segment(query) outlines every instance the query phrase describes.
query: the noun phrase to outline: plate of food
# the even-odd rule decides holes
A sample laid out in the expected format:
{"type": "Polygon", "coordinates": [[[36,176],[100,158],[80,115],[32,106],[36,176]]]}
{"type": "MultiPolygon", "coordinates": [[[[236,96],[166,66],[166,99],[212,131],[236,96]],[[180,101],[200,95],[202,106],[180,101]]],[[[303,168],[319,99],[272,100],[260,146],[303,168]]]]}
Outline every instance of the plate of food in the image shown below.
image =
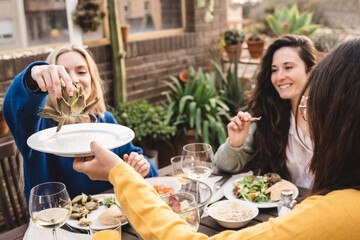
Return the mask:
{"type": "Polygon", "coordinates": [[[246,176],[232,181],[228,183],[224,188],[224,194],[227,199],[232,200],[240,200],[244,201],[251,202],[259,208],[270,208],[277,207],[277,204],[281,197],[281,191],[285,189],[291,189],[294,193],[294,199],[298,196],[299,192],[298,188],[290,182],[283,179],[277,174],[272,173],[268,173],[263,176],[246,176]]]}
{"type": "Polygon", "coordinates": [[[79,124],[74,124],[64,125],[59,132],[56,132],[57,127],[48,128],[33,134],[28,138],[27,143],[29,147],[38,151],[66,157],[77,157],[90,156],[91,155],[90,143],[95,140],[101,142],[107,149],[113,149],[124,145],[132,141],[135,135],[133,131],[128,127],[116,124],[106,123],[83,123],[79,124]]]}
{"type": "Polygon", "coordinates": [[[89,230],[89,226],[93,220],[101,218],[112,217],[119,218],[123,225],[128,223],[125,217],[119,207],[115,194],[106,194],[90,195],[82,194],[72,199],[72,211],[70,219],[66,223],[70,226],[78,229],[89,230]]]}
{"type": "Polygon", "coordinates": [[[170,193],[174,193],[178,192],[181,188],[181,182],[177,179],[180,179],[177,177],[155,177],[151,178],[146,178],[145,181],[149,184],[153,186],[160,196],[161,195],[165,195],[170,193]]]}

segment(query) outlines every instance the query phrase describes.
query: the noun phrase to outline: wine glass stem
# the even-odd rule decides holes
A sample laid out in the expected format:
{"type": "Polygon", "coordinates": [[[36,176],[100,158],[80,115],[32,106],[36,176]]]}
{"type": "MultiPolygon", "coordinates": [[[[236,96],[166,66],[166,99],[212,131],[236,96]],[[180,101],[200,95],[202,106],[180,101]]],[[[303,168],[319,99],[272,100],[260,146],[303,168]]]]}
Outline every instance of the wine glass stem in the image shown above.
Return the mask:
{"type": "Polygon", "coordinates": [[[52,230],[53,240],[57,240],[56,230],[54,227],[52,230]]]}

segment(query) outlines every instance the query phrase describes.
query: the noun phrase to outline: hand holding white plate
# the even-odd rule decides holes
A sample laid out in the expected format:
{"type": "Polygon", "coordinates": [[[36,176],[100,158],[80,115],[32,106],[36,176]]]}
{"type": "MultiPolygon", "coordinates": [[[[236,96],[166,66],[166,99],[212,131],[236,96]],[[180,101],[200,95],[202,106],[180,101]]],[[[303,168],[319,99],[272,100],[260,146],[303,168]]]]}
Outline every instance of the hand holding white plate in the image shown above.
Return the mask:
{"type": "Polygon", "coordinates": [[[56,127],[45,129],[30,136],[27,141],[28,146],[38,151],[66,157],[76,157],[91,156],[90,143],[95,140],[103,144],[107,149],[113,149],[124,145],[132,141],[135,135],[133,131],[129,128],[121,125],[108,123],[83,123],[79,124],[74,124],[64,125],[60,131],[56,133],[56,127]]]}

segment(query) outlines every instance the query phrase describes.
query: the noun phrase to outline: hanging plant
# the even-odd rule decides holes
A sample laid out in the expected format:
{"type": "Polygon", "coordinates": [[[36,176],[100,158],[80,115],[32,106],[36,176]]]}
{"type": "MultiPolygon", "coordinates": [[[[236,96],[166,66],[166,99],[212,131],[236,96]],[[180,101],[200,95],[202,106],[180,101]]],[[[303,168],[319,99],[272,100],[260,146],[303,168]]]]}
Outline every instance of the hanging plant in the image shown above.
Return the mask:
{"type": "Polygon", "coordinates": [[[201,8],[206,7],[205,18],[205,22],[211,22],[213,19],[214,4],[214,0],[198,0],[198,7],[201,8]]]}
{"type": "Polygon", "coordinates": [[[80,26],[84,32],[92,31],[96,31],[99,27],[105,15],[104,11],[102,11],[100,2],[96,0],[80,0],[76,8],[76,11],[73,12],[72,17],[74,23],[80,26]]]}

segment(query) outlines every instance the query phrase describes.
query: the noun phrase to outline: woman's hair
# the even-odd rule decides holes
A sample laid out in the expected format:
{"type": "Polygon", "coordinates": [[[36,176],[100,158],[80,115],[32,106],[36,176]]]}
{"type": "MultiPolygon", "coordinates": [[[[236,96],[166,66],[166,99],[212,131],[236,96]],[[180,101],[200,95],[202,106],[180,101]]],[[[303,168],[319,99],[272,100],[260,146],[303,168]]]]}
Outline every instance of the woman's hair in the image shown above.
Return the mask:
{"type": "MultiPolygon", "coordinates": [[[[81,54],[86,60],[91,78],[91,93],[89,97],[86,101],[86,104],[91,103],[97,96],[99,99],[99,101],[94,108],[89,114],[96,115],[100,115],[100,117],[103,117],[103,113],[106,111],[106,107],[103,94],[102,85],[102,80],[99,73],[98,69],[90,52],[87,51],[83,46],[74,44],[65,44],[58,47],[48,55],[46,61],[51,64],[56,64],[59,56],[64,53],[73,51],[81,54]]],[[[48,106],[55,107],[57,103],[56,104],[56,99],[54,94],[49,94],[46,105],[48,106]]],[[[75,122],[75,119],[71,119],[65,123],[75,122]]]]}
{"type": "Polygon", "coordinates": [[[260,174],[268,172],[276,172],[286,179],[291,180],[286,163],[286,149],[288,141],[288,136],[290,127],[291,103],[289,99],[281,99],[278,93],[271,82],[272,67],[272,62],[274,53],[281,48],[286,47],[295,48],[299,56],[305,63],[305,70],[308,74],[316,63],[315,49],[310,39],[304,36],[290,35],[285,35],[275,40],[268,48],[262,59],[258,76],[255,88],[249,102],[249,112],[254,116],[260,116],[263,118],[256,123],[257,127],[253,136],[253,148],[256,152],[249,165],[256,170],[260,170],[260,174]]]}
{"type": "Polygon", "coordinates": [[[307,111],[310,134],[314,145],[314,153],[310,165],[310,169],[315,175],[312,191],[318,194],[325,194],[331,191],[339,189],[353,188],[360,189],[360,149],[359,145],[360,133],[360,39],[354,39],[346,42],[340,45],[323,58],[314,69],[309,78],[306,88],[309,88],[307,107],[307,111]]]}

